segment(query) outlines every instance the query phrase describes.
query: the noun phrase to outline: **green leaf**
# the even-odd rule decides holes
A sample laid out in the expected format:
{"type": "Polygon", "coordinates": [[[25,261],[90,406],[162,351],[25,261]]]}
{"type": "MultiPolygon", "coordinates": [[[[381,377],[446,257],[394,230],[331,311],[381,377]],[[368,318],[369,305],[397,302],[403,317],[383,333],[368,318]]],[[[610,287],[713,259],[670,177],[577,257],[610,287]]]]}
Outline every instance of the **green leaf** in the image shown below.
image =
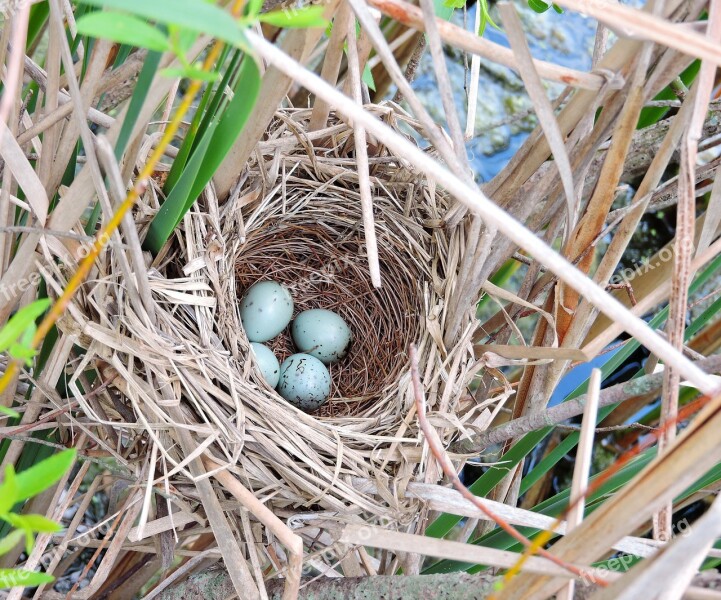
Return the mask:
{"type": "Polygon", "coordinates": [[[31,322],[22,335],[19,341],[11,345],[8,351],[11,357],[17,360],[23,361],[28,367],[32,366],[33,359],[38,352],[32,348],[32,341],[37,330],[37,327],[34,322],[31,322]]]}
{"type": "Polygon", "coordinates": [[[76,449],[69,449],[53,455],[46,459],[17,474],[16,479],[18,487],[17,497],[17,501],[21,501],[32,497],[49,488],[61,479],[64,474],[73,464],[76,459],[76,449]]]}
{"type": "MultiPolygon", "coordinates": [[[[151,86],[152,81],[157,70],[162,54],[158,52],[149,51],[147,55],[141,71],[138,77],[122,126],[121,131],[115,146],[114,153],[117,160],[120,161],[123,155],[133,129],[151,86]]],[[[93,230],[85,230],[89,233],[93,230]]],[[[96,226],[93,222],[92,227],[96,226]]]]}
{"type": "Polygon", "coordinates": [[[170,42],[165,34],[145,21],[129,14],[111,11],[106,12],[94,12],[83,16],[77,22],[77,28],[79,33],[93,37],[108,39],[115,42],[162,52],[172,49],[170,42]]]}
{"type": "Polygon", "coordinates": [[[0,514],[1,519],[9,523],[18,530],[23,531],[25,538],[25,548],[28,555],[32,550],[35,542],[34,533],[53,533],[62,530],[61,525],[39,514],[22,515],[13,513],[0,514]]]}
{"type": "Polygon", "coordinates": [[[7,513],[0,515],[0,518],[23,532],[25,539],[25,550],[27,554],[31,554],[34,544],[34,539],[33,530],[25,524],[24,516],[13,513],[7,513]]]}
{"type": "Polygon", "coordinates": [[[0,569],[0,589],[8,589],[14,587],[33,587],[45,584],[52,583],[55,579],[51,576],[45,573],[36,572],[22,569],[0,569]]]}
{"type": "MultiPolygon", "coordinates": [[[[663,118],[667,114],[670,109],[669,107],[660,107],[646,106],[641,111],[636,129],[641,129],[653,125],[663,118]]],[[[701,61],[696,59],[679,75],[682,82],[688,87],[692,84],[700,69],[701,61]]],[[[652,100],[672,100],[677,98],[676,94],[670,84],[657,95],[652,100]]]]}
{"type": "Polygon", "coordinates": [[[541,0],[528,0],[528,4],[531,9],[540,14],[545,12],[550,9],[550,5],[546,3],[541,0]]]}
{"type": "Polygon", "coordinates": [[[564,11],[561,7],[554,3],[552,6],[555,12],[559,14],[563,14],[564,12],[564,11]]]}
{"type": "Polygon", "coordinates": [[[460,9],[464,7],[466,3],[466,0],[444,0],[443,5],[444,7],[454,9],[460,9]]]}
{"type": "Polygon", "coordinates": [[[18,488],[14,466],[11,464],[7,464],[5,472],[5,476],[3,482],[0,486],[0,515],[7,513],[9,513],[12,508],[18,501],[18,488]]]}
{"type": "Polygon", "coordinates": [[[126,11],[140,17],[167,25],[177,25],[196,32],[207,34],[234,45],[243,45],[244,37],[240,26],[226,11],[212,3],[201,0],[78,0],[80,3],[126,11]]]}
{"type": "Polygon", "coordinates": [[[372,70],[369,63],[366,63],[362,75],[362,80],[368,87],[371,91],[376,91],[376,87],[374,79],[372,74],[372,70]]]}
{"type": "Polygon", "coordinates": [[[21,530],[14,530],[5,537],[0,540],[0,556],[1,556],[9,552],[22,540],[24,536],[24,532],[21,530]]]}
{"type": "MultiPolygon", "coordinates": [[[[444,5],[444,0],[433,0],[434,11],[437,16],[442,19],[449,21],[454,13],[454,8],[444,5]]],[[[445,0],[450,2],[452,0],[445,0]]],[[[462,4],[459,8],[463,6],[462,4]]]]}
{"type": "Polygon", "coordinates": [[[23,335],[25,331],[41,314],[45,312],[50,305],[50,300],[46,298],[36,301],[20,309],[10,318],[6,324],[0,331],[0,352],[6,350],[23,335]]]}
{"type": "Polygon", "coordinates": [[[256,18],[259,14],[262,8],[263,0],[248,0],[247,7],[247,16],[252,19],[256,18]]]}
{"type": "Polygon", "coordinates": [[[312,5],[298,9],[289,9],[269,12],[258,15],[258,20],[277,27],[286,28],[326,28],[328,24],[327,19],[323,18],[324,7],[312,5]]]}
{"type": "Polygon", "coordinates": [[[197,38],[198,36],[197,32],[183,28],[171,24],[168,28],[170,33],[170,42],[176,54],[184,54],[188,52],[197,38]]]}
{"type": "Polygon", "coordinates": [[[0,405],[0,413],[2,413],[11,417],[16,418],[20,418],[20,414],[18,412],[6,407],[0,405]]]}
{"type": "Polygon", "coordinates": [[[213,132],[209,148],[202,165],[199,178],[194,181],[191,196],[197,198],[220,166],[242,131],[254,107],[260,90],[261,76],[258,66],[251,56],[246,55],[241,65],[238,79],[234,87],[234,95],[218,122],[218,126],[213,132]]]}
{"type": "Polygon", "coordinates": [[[188,162],[178,182],[173,188],[171,192],[152,221],[143,247],[150,250],[153,254],[157,254],[180,222],[185,214],[193,205],[198,196],[192,196],[192,188],[195,180],[199,177],[199,173],[213,133],[217,125],[217,121],[211,125],[188,162]]]}
{"type": "Polygon", "coordinates": [[[37,514],[30,514],[26,515],[15,515],[14,524],[17,527],[36,533],[52,533],[60,531],[63,529],[62,525],[45,517],[45,516],[37,514]]]}
{"type": "Polygon", "coordinates": [[[42,2],[31,5],[26,42],[26,47],[28,50],[33,47],[38,37],[44,32],[46,23],[49,15],[49,2],[42,2]]]}
{"type": "Polygon", "coordinates": [[[487,0],[478,0],[478,4],[477,9],[482,11],[479,25],[479,29],[477,33],[480,36],[482,36],[485,30],[486,25],[489,24],[494,28],[500,31],[500,27],[494,22],[489,12],[487,0]]]}
{"type": "Polygon", "coordinates": [[[246,55],[240,68],[240,73],[234,88],[234,94],[225,111],[207,129],[197,142],[192,154],[177,182],[151,223],[144,245],[152,253],[157,254],[215,173],[232,147],[251,113],[259,92],[261,78],[257,65],[251,57],[246,55]]]}
{"type": "MultiPolygon", "coordinates": [[[[114,154],[117,160],[121,160],[139,114],[141,110],[162,56],[162,52],[148,51],[141,71],[134,87],[133,93],[124,118],[121,130],[114,148],[114,154]]],[[[89,235],[93,235],[100,215],[100,203],[96,203],[93,211],[87,221],[84,230],[89,235]]]]}
{"type": "Polygon", "coordinates": [[[187,129],[177,155],[174,160],[163,189],[166,197],[170,194],[184,172],[187,162],[210,125],[228,104],[232,94],[227,94],[225,91],[234,87],[240,72],[239,67],[244,55],[241,49],[226,46],[216,64],[216,72],[223,72],[223,77],[218,83],[206,86],[190,125],[187,129]],[[229,64],[226,60],[231,56],[229,64]]]}
{"type": "Polygon", "coordinates": [[[205,71],[201,68],[190,66],[186,67],[178,68],[166,68],[161,70],[160,73],[166,77],[175,78],[186,78],[209,82],[213,82],[217,80],[219,76],[217,72],[211,72],[205,71]]]}

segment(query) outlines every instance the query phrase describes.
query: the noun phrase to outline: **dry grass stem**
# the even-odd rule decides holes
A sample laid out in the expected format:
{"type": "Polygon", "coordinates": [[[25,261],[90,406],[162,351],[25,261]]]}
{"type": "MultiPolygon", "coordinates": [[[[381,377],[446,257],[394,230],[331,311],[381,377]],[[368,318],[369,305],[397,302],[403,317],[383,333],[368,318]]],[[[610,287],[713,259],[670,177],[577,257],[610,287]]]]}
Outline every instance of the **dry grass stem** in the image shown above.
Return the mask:
{"type": "MultiPolygon", "coordinates": [[[[443,41],[469,53],[486,58],[495,63],[517,69],[516,59],[512,51],[502,46],[493,43],[446,21],[436,19],[439,34],[443,41]]],[[[534,60],[535,66],[542,78],[585,89],[598,90],[602,88],[606,82],[606,78],[602,75],[581,72],[543,61],[534,60]]],[[[421,9],[403,0],[370,0],[369,5],[409,27],[422,31],[426,30],[421,9]]],[[[619,81],[614,81],[614,85],[618,85],[619,81]]]]}
{"type": "MultiPolygon", "coordinates": [[[[584,409],[581,432],[577,450],[573,473],[569,502],[570,508],[566,517],[567,526],[566,531],[570,531],[582,522],[585,508],[585,492],[587,488],[592,456],[601,382],[601,371],[593,368],[588,385],[588,396],[586,405],[584,409]]],[[[558,600],[573,600],[575,591],[575,582],[571,581],[558,593],[558,600]]]]}

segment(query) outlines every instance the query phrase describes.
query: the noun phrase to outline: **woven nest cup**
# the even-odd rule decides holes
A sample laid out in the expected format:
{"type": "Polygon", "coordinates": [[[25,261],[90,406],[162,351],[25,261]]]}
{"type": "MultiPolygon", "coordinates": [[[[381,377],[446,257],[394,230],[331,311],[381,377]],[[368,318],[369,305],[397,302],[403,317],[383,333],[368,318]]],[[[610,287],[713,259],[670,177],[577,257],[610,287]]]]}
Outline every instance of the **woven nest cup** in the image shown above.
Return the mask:
{"type": "MultiPolygon", "coordinates": [[[[87,361],[97,357],[120,395],[105,409],[107,421],[128,422],[132,413],[136,423],[125,432],[138,448],[158,444],[175,490],[197,499],[186,458],[198,447],[229,468],[274,510],[298,511],[310,507],[396,518],[411,513],[411,504],[388,491],[424,474],[429,459],[419,443],[408,354],[409,344],[418,346],[419,368],[428,409],[447,423],[437,431],[448,440],[464,417],[459,409],[473,371],[474,314],[470,310],[461,324],[460,341],[447,349],[443,344],[446,302],[456,278],[463,232],[448,233],[442,224],[449,198],[384,147],[369,139],[370,185],[381,287],[372,284],[352,129],[332,115],[325,130],[306,133],[310,110],[279,111],[227,201],[219,203],[210,185],[147,275],[155,303],[155,315],[140,314],[122,279],[107,282],[104,302],[118,317],[97,320],[84,334],[87,361]],[[333,309],[347,321],[354,337],[347,357],[330,366],[333,387],[329,401],[311,415],[298,410],[267,385],[258,371],[239,317],[240,300],[251,284],[265,280],[280,282],[290,289],[297,312],[313,308],[333,309]]],[[[405,132],[417,125],[394,104],[371,108],[389,125],[405,132]]],[[[281,361],[295,350],[287,330],[269,343],[281,361]]],[[[106,260],[114,261],[121,247],[109,249],[106,260]]]]}
{"type": "MultiPolygon", "coordinates": [[[[331,310],[342,316],[351,328],[353,342],[345,358],[329,365],[331,380],[331,397],[315,414],[324,417],[336,417],[356,414],[371,406],[396,386],[398,375],[407,364],[407,346],[418,339],[424,316],[423,283],[428,277],[419,263],[402,258],[409,234],[421,243],[432,244],[432,235],[421,223],[406,219],[405,228],[396,224],[403,218],[402,209],[389,195],[375,199],[377,251],[382,283],[378,289],[371,284],[358,190],[341,179],[327,187],[318,182],[293,178],[286,182],[286,198],[278,193],[247,230],[245,243],[240,246],[235,264],[239,295],[258,281],[271,280],[284,284],[290,291],[295,305],[294,316],[305,310],[319,308],[331,310]]],[[[287,329],[268,343],[281,362],[296,351],[287,329]]]]}

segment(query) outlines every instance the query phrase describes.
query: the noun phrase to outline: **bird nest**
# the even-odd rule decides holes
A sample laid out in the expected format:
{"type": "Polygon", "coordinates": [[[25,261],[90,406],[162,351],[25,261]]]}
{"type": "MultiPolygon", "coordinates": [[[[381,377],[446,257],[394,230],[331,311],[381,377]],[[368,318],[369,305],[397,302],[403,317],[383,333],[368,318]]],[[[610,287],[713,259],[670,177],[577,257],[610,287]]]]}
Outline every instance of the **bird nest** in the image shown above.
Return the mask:
{"type": "MultiPolygon", "coordinates": [[[[249,488],[277,510],[316,506],[329,510],[399,517],[404,504],[389,490],[424,473],[428,457],[421,451],[413,411],[408,348],[412,342],[418,346],[419,368],[429,405],[445,438],[455,432],[459,402],[466,393],[474,362],[471,340],[475,324],[472,306],[463,322],[459,340],[451,349],[443,346],[447,301],[455,283],[463,232],[448,233],[442,225],[449,198],[383,146],[369,141],[370,175],[381,287],[371,284],[352,129],[332,115],[328,128],[311,134],[306,131],[310,110],[280,111],[228,199],[220,204],[210,185],[162,253],[150,267],[137,294],[130,293],[131,283],[117,265],[106,264],[100,289],[78,300],[81,312],[99,312],[85,321],[78,342],[87,349],[84,361],[96,360],[109,391],[90,400],[77,396],[86,414],[123,431],[123,442],[146,461],[152,447],[160,460],[152,468],[164,473],[175,492],[190,497],[197,475],[189,466],[189,454],[205,452],[231,468],[249,488]],[[265,278],[284,283],[292,292],[297,311],[322,307],[338,312],[350,325],[354,339],[348,357],[331,367],[333,386],[330,401],[311,415],[294,408],[265,383],[256,368],[239,317],[239,300],[250,285],[265,278]]],[[[394,128],[407,132],[417,125],[394,104],[370,109],[394,128]]],[[[151,185],[135,220],[146,221],[157,201],[157,188],[151,185]]],[[[287,331],[271,343],[280,360],[293,351],[287,331]]],[[[128,260],[122,246],[111,246],[104,257],[108,263],[128,260]]]]}
{"type": "MultiPolygon", "coordinates": [[[[319,183],[291,177],[291,194],[284,200],[279,196],[271,207],[248,231],[245,243],[241,245],[235,262],[238,290],[240,295],[255,282],[268,279],[282,283],[290,290],[295,303],[295,313],[314,308],[329,309],[342,316],[352,330],[353,344],[345,358],[329,366],[332,384],[331,399],[317,411],[318,416],[335,417],[356,414],[365,407],[370,407],[396,386],[398,375],[407,364],[407,348],[421,333],[424,310],[423,270],[417,263],[403,260],[401,243],[402,227],[395,226],[399,208],[390,200],[379,201],[376,224],[382,286],[374,289],[369,275],[363,230],[360,219],[358,192],[338,181],[316,195],[319,183]]],[[[269,344],[281,362],[296,351],[287,330],[269,344]]],[[[408,230],[417,237],[429,239],[433,236],[418,223],[408,230]]]]}

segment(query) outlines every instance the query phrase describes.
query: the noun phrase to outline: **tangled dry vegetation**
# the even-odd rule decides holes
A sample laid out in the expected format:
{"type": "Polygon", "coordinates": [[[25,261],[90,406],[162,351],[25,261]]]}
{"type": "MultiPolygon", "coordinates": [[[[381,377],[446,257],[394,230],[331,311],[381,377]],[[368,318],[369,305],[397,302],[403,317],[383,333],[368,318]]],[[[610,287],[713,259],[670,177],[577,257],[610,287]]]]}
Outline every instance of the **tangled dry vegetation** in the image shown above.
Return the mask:
{"type": "MultiPolygon", "coordinates": [[[[718,183],[719,105],[710,101],[721,61],[721,4],[696,0],[658,0],[643,10],[603,1],[558,0],[563,9],[584,12],[599,21],[592,71],[580,72],[531,58],[515,5],[501,2],[496,9],[512,48],[503,48],[434,16],[431,0],[333,0],[323,5],[333,30],[261,28],[247,33],[247,43],[264,67],[259,96],[244,130],[174,234],[154,257],[141,245],[165,198],[164,183],[180,145],[171,146],[58,322],[34,365],[14,376],[1,401],[22,415],[0,424],[2,463],[21,469],[57,447],[76,446],[79,463],[55,486],[21,508],[63,522],[63,532],[40,534],[30,554],[19,544],[0,558],[1,566],[46,570],[58,582],[25,592],[35,598],[221,597],[234,592],[242,599],[365,592],[378,598],[393,588],[410,597],[572,598],[576,580],[592,598],[716,598],[700,568],[719,564],[714,542],[721,534],[720,412],[717,302],[688,324],[689,307],[718,282],[721,187],[718,183]],[[355,340],[348,359],[334,368],[331,400],[314,415],[296,410],[265,384],[256,371],[238,313],[238,299],[249,285],[268,276],[289,286],[299,308],[334,308],[350,322],[355,340]],[[443,43],[472,54],[471,89],[477,89],[480,62],[495,61],[519,72],[540,123],[505,168],[481,187],[471,177],[461,124],[476,114],[459,115],[448,82],[443,43]],[[616,351],[614,368],[641,345],[650,355],[634,380],[601,390],[602,373],[594,371],[579,398],[548,409],[552,393],[573,365],[616,351]],[[609,286],[646,214],[676,208],[676,238],[618,284],[609,286]],[[446,123],[435,124],[409,84],[424,39],[431,55],[446,123]],[[671,84],[678,91],[664,119],[637,130],[641,110],[671,84]],[[595,443],[609,435],[617,455],[589,476],[595,429],[603,421],[595,443]],[[578,445],[567,490],[552,494],[556,464],[578,445]],[[502,588],[494,592],[493,576],[458,574],[479,564],[509,571],[502,588]],[[693,505],[708,508],[682,537],[674,515],[693,505]],[[627,423],[661,398],[642,435],[627,423]],[[458,478],[467,461],[488,463],[480,480],[458,478]],[[377,92],[371,97],[360,76],[372,55],[377,92]],[[700,70],[688,89],[677,76],[699,58],[700,70]],[[523,461],[549,436],[539,462],[530,474],[523,461]],[[544,80],[567,86],[550,100],[544,80]],[[580,433],[557,427],[580,416],[580,433]],[[526,535],[547,534],[531,551],[526,535]],[[382,99],[397,88],[402,104],[382,99]],[[624,183],[633,187],[627,200],[618,195],[624,183]]],[[[51,0],[41,30],[27,32],[28,6],[3,21],[0,63],[4,63],[0,127],[2,161],[0,320],[43,293],[60,297],[98,230],[90,212],[97,201],[101,223],[107,223],[159,143],[174,106],[178,82],[156,72],[124,128],[149,53],[132,48],[120,63],[110,41],[76,45],[72,5],[51,0]]],[[[201,35],[187,53],[191,60],[203,56],[212,39],[201,35]]],[[[273,346],[281,358],[292,350],[287,335],[273,346]]],[[[160,57],[160,66],[174,65],[170,53],[160,57]]]]}

